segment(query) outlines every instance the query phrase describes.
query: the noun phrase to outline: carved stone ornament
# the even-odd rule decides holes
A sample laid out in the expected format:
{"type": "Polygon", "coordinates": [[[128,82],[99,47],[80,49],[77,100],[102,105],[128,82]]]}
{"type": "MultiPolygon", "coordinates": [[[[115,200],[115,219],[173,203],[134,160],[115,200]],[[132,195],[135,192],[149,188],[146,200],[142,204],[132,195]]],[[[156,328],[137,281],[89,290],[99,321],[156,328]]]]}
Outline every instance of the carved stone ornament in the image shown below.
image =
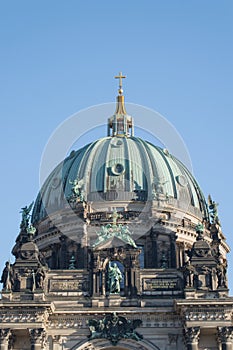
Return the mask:
{"type": "Polygon", "coordinates": [[[142,321],[138,319],[136,320],[129,320],[121,316],[119,316],[115,313],[112,314],[106,316],[102,319],[96,320],[97,319],[92,319],[88,321],[88,325],[91,333],[88,337],[89,339],[104,338],[108,339],[114,346],[122,339],[131,339],[139,341],[144,337],[134,330],[141,325],[142,321]]]}
{"type": "Polygon", "coordinates": [[[8,340],[11,334],[11,332],[10,328],[2,328],[4,329],[0,329],[0,342],[2,342],[8,340]]]}
{"type": "Polygon", "coordinates": [[[185,338],[186,344],[191,344],[198,343],[199,339],[200,331],[200,327],[188,327],[190,328],[186,328],[184,331],[185,338]]]}
{"type": "Polygon", "coordinates": [[[104,226],[102,226],[100,231],[98,232],[97,233],[98,237],[96,241],[93,245],[93,248],[98,248],[96,247],[101,246],[108,241],[113,240],[115,237],[115,243],[114,241],[113,246],[128,245],[133,246],[131,247],[137,248],[137,246],[135,242],[131,236],[132,234],[129,230],[127,225],[116,224],[114,223],[112,224],[108,224],[104,226]],[[119,243],[116,243],[118,239],[119,243]]]}
{"type": "Polygon", "coordinates": [[[38,343],[45,344],[46,338],[46,333],[44,329],[42,328],[39,328],[35,329],[29,329],[29,332],[32,346],[33,345],[38,344],[38,343]]]}
{"type": "Polygon", "coordinates": [[[231,341],[233,338],[233,327],[231,326],[229,327],[218,327],[218,338],[220,342],[221,343],[225,343],[231,341]]]}

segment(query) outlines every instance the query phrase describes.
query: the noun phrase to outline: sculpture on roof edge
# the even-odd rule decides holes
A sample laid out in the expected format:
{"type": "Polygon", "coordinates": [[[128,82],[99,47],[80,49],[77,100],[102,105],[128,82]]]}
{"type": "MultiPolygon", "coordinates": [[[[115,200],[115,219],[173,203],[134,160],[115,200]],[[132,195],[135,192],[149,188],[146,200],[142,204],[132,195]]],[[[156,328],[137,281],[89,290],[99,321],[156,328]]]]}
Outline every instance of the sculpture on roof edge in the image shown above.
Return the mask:
{"type": "Polygon", "coordinates": [[[27,230],[27,229],[29,225],[29,221],[31,216],[30,213],[32,209],[34,202],[34,201],[28,206],[26,206],[22,208],[21,209],[20,213],[22,214],[22,218],[20,226],[21,229],[26,230],[27,230]]]}
{"type": "Polygon", "coordinates": [[[11,291],[14,283],[14,275],[13,271],[12,266],[8,260],[5,264],[5,268],[3,270],[1,278],[0,283],[3,283],[3,289],[5,289],[7,291],[11,291]]]}
{"type": "Polygon", "coordinates": [[[212,221],[213,224],[217,224],[221,226],[221,224],[218,216],[218,212],[217,208],[219,204],[212,200],[211,196],[209,194],[208,198],[208,202],[210,211],[210,214],[212,221]]]}

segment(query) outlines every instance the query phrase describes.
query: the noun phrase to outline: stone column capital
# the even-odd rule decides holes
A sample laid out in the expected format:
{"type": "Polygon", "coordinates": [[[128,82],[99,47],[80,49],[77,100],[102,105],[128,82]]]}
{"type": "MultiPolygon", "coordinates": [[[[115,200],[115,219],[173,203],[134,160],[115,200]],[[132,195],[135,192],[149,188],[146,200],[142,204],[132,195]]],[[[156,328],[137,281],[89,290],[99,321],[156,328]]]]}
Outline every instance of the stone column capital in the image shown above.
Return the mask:
{"type": "Polygon", "coordinates": [[[8,341],[9,338],[11,334],[11,332],[10,328],[4,328],[0,329],[0,343],[5,342],[3,341],[8,341]]]}
{"type": "Polygon", "coordinates": [[[46,341],[46,330],[45,332],[44,328],[36,328],[34,329],[29,329],[30,341],[31,339],[31,345],[40,344],[44,345],[46,341]]]}
{"type": "Polygon", "coordinates": [[[184,332],[185,340],[187,345],[190,344],[197,344],[199,340],[200,331],[200,327],[187,327],[189,328],[185,328],[184,332]]]}
{"type": "Polygon", "coordinates": [[[233,338],[233,327],[231,326],[228,327],[226,326],[222,327],[217,327],[218,333],[218,341],[223,344],[224,343],[231,342],[233,338]]]}

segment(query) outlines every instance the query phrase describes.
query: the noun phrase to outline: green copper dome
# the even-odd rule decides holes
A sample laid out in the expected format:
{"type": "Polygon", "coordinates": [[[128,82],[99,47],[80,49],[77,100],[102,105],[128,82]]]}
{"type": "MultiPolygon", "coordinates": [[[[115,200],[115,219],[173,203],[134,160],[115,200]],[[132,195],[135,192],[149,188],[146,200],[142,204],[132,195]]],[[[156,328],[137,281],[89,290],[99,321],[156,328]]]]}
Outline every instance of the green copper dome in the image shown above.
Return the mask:
{"type": "Polygon", "coordinates": [[[104,201],[112,201],[116,202],[116,206],[128,201],[141,202],[157,200],[162,196],[164,200],[175,199],[174,205],[189,211],[194,208],[195,214],[206,218],[207,212],[205,199],[200,188],[192,175],[184,165],[167,151],[148,142],[136,137],[109,136],[98,140],[92,143],[87,145],[80,150],[71,152],[70,156],[58,165],[46,180],[37,198],[33,211],[32,222],[38,222],[44,218],[50,213],[64,208],[68,205],[68,200],[72,195],[74,181],[79,184],[79,192],[82,193],[82,200],[93,203],[104,201]]]}
{"type": "Polygon", "coordinates": [[[167,151],[148,142],[134,136],[134,127],[133,118],[126,113],[121,79],[125,77],[121,73],[115,78],[119,79],[119,87],[115,114],[108,119],[108,137],[97,140],[77,151],[72,151],[70,155],[54,169],[45,182],[39,194],[33,209],[32,222],[36,223],[59,210],[67,209],[81,203],[87,203],[91,212],[111,211],[114,206],[126,212],[133,202],[135,209],[140,211],[145,203],[157,203],[158,208],[162,203],[181,211],[189,213],[197,218],[206,218],[208,214],[206,203],[200,188],[192,175],[182,163],[167,151]]]}

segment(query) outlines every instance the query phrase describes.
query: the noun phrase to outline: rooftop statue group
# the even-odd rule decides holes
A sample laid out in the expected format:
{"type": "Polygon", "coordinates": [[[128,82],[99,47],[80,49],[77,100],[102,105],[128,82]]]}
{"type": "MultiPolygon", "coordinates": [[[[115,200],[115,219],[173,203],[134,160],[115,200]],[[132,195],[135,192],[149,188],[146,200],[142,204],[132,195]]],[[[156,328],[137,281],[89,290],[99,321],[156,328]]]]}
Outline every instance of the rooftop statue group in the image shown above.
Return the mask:
{"type": "MultiPolygon", "coordinates": [[[[3,291],[20,291],[20,287],[21,277],[19,272],[15,266],[15,264],[12,264],[8,261],[7,261],[3,270],[0,282],[3,284],[3,291]]],[[[28,206],[23,207],[20,212],[22,215],[21,223],[20,225],[21,231],[24,235],[27,234],[26,242],[31,241],[32,237],[35,233],[36,229],[30,222],[30,217],[31,217],[30,213],[32,209],[34,201],[28,206]]],[[[42,260],[38,259],[38,265],[36,269],[35,268],[29,269],[27,273],[29,276],[29,281],[31,278],[31,290],[43,288],[45,276],[45,270],[41,262],[42,260]]]]}
{"type": "MultiPolygon", "coordinates": [[[[0,282],[1,283],[3,284],[3,290],[8,292],[13,291],[15,292],[20,291],[20,285],[21,277],[19,273],[14,269],[14,265],[10,264],[10,262],[6,262],[5,264],[5,268],[3,270],[0,282]]],[[[37,268],[37,269],[29,271],[30,275],[31,283],[31,290],[33,291],[36,289],[43,289],[44,285],[45,273],[45,269],[39,262],[37,268]]]]}
{"type": "Polygon", "coordinates": [[[117,224],[117,219],[121,217],[121,216],[115,209],[111,215],[111,216],[113,220],[112,224],[108,224],[104,226],[102,226],[100,231],[98,232],[97,233],[98,237],[96,241],[93,245],[93,249],[94,248],[114,237],[119,238],[125,245],[129,245],[135,248],[137,248],[137,246],[135,242],[131,236],[132,236],[132,234],[129,229],[127,225],[117,224]]]}
{"type": "MultiPolygon", "coordinates": [[[[224,288],[222,289],[227,289],[227,264],[219,253],[216,254],[209,244],[207,244],[204,238],[204,225],[200,223],[196,226],[197,239],[195,240],[199,241],[203,241],[203,245],[199,246],[199,248],[195,248],[195,242],[192,249],[185,251],[184,264],[183,268],[185,287],[188,288],[194,288],[198,289],[201,287],[206,287],[212,289],[214,284],[219,289],[224,288]],[[197,263],[193,263],[192,259],[195,255],[199,257],[201,253],[201,258],[206,256],[207,260],[206,264],[198,265],[197,263]],[[203,278],[201,283],[199,279],[200,275],[205,276],[205,281],[203,286],[203,278]],[[208,257],[212,259],[210,264],[208,267],[208,257]],[[213,266],[213,257],[215,262],[215,266],[213,266]],[[212,284],[214,279],[216,283],[212,284]]],[[[215,215],[217,215],[215,210],[215,215]]]]}

